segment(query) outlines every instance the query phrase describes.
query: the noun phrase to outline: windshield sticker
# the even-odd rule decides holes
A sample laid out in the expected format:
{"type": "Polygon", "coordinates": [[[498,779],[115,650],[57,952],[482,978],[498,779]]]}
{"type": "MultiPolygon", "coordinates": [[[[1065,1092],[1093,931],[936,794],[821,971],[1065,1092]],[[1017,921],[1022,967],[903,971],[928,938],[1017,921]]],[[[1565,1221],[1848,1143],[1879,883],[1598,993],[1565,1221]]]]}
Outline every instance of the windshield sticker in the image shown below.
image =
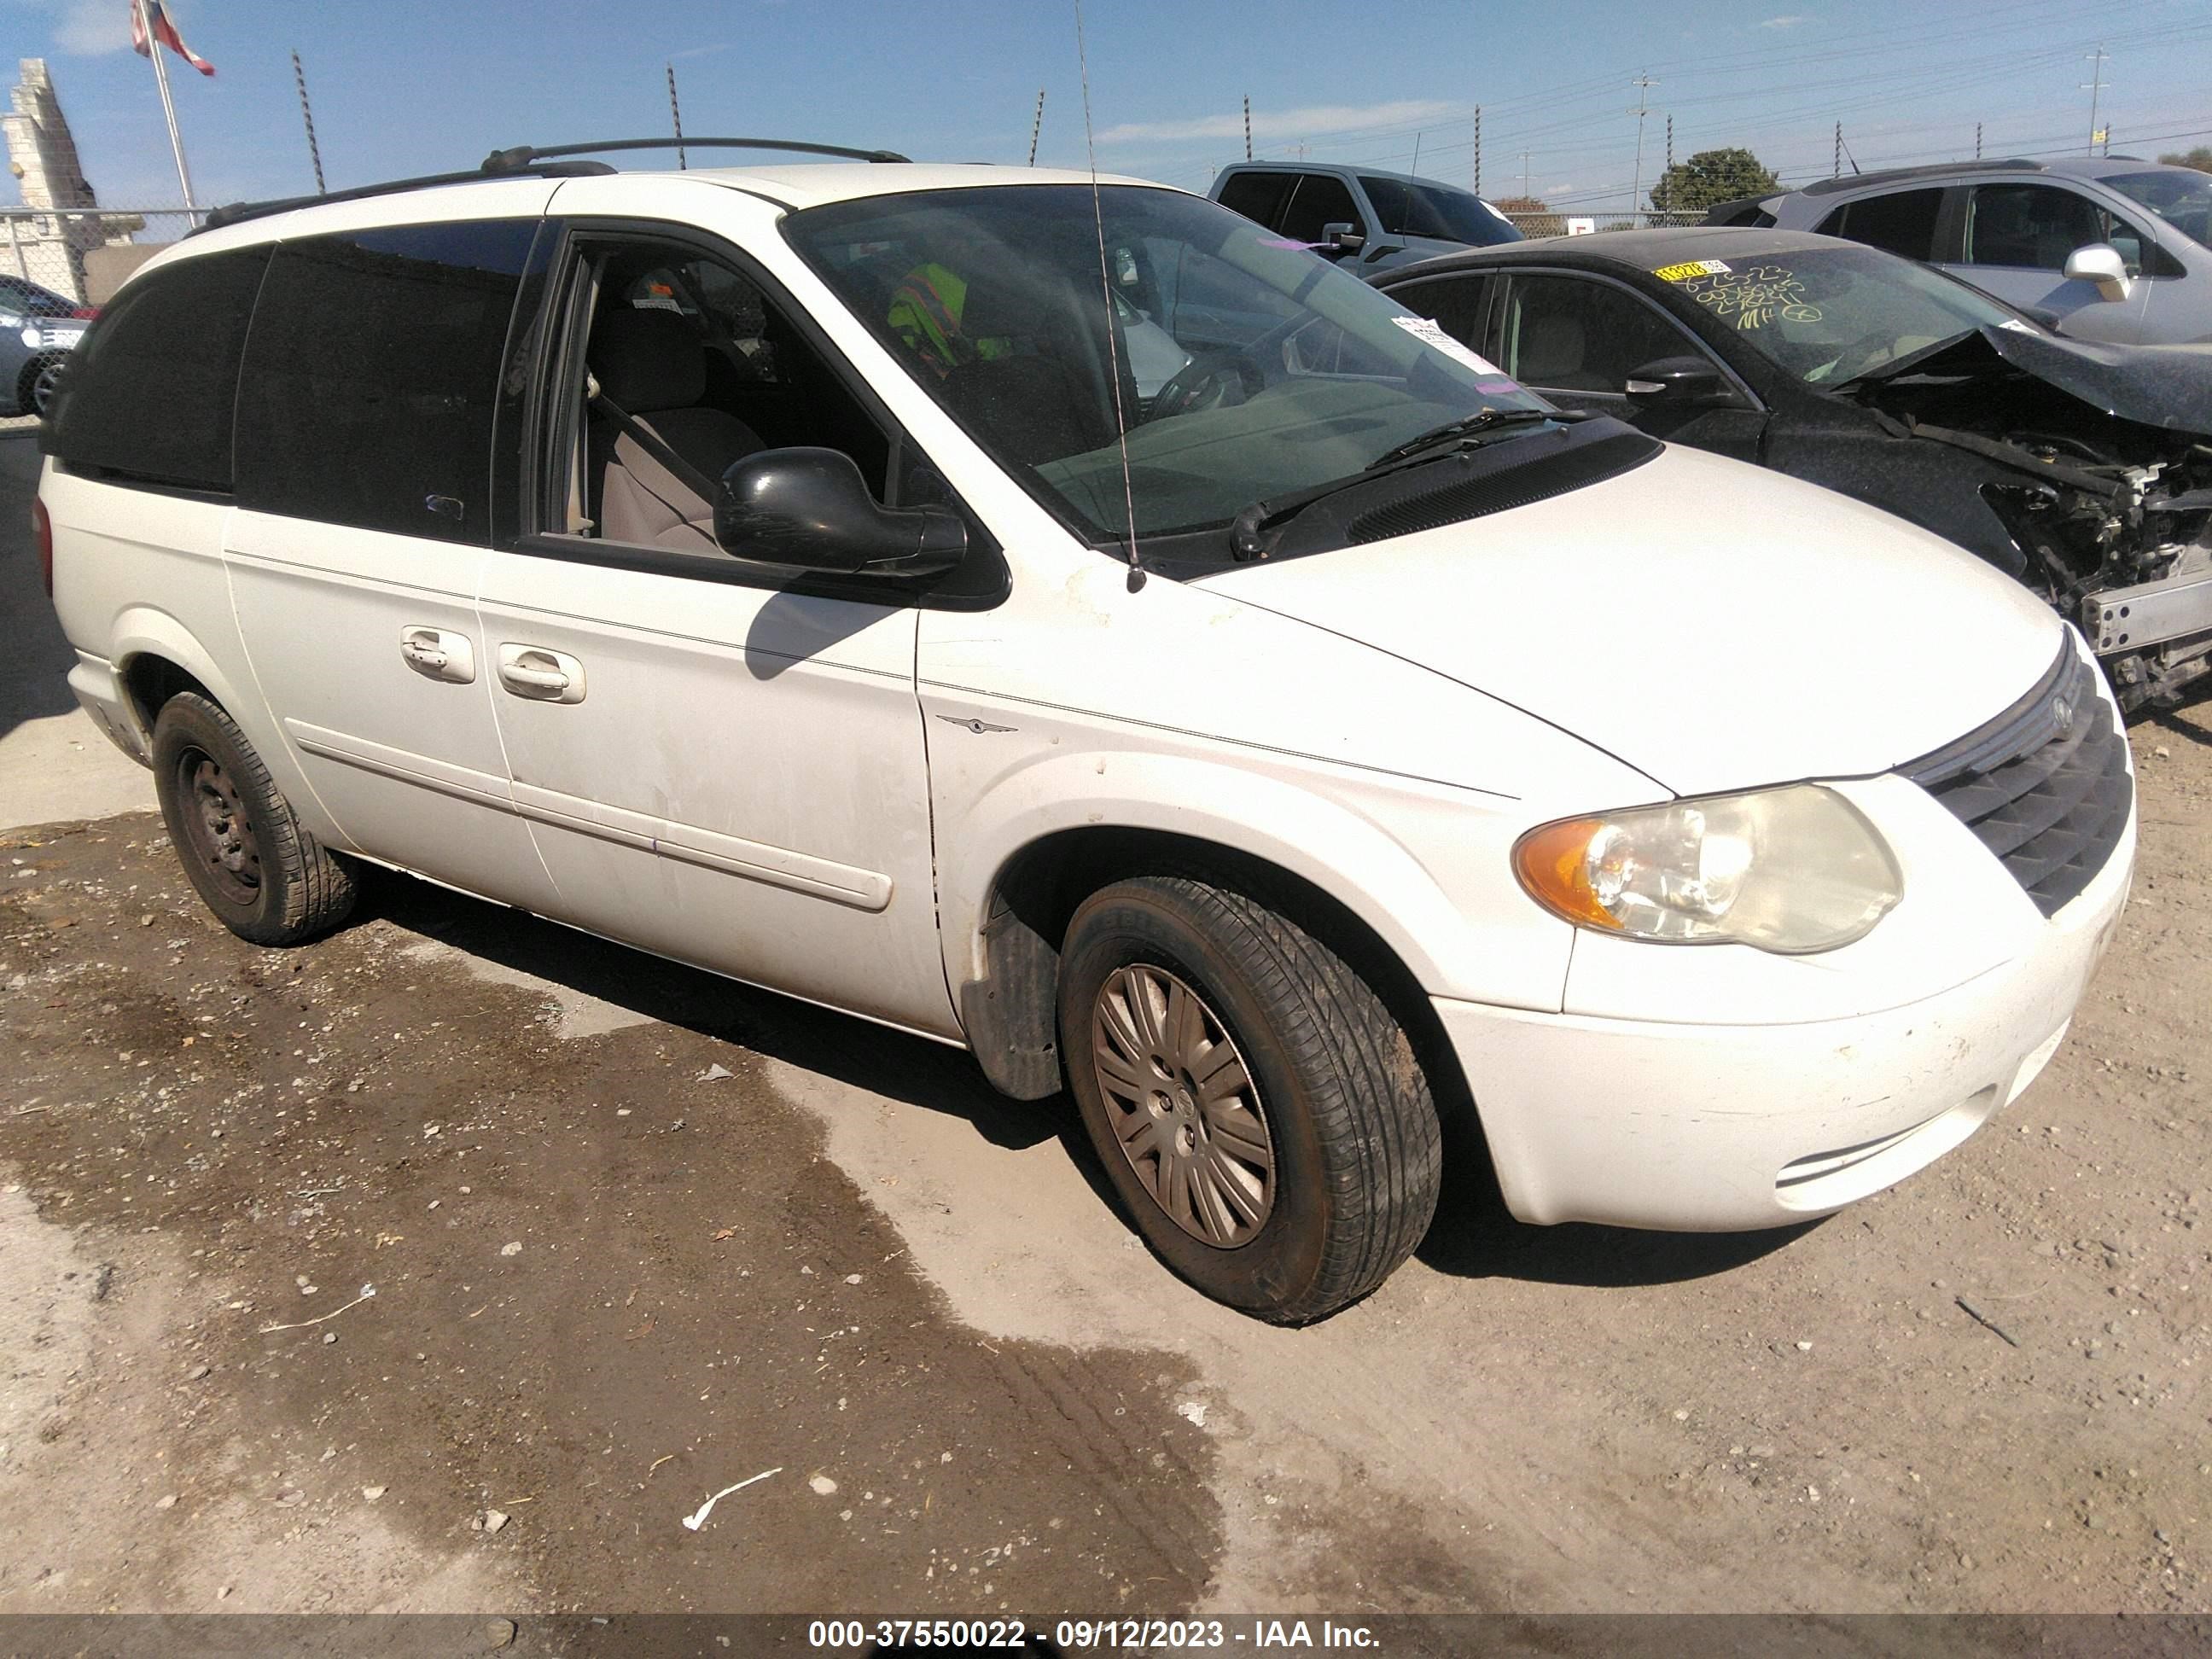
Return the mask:
{"type": "Polygon", "coordinates": [[[1784,322],[1808,324],[1820,322],[1823,313],[1818,307],[1806,301],[1804,280],[1784,266],[1760,265],[1737,271],[1682,280],[1683,290],[1723,319],[1733,320],[1738,330],[1757,329],[1778,318],[1784,322]]]}
{"type": "Polygon", "coordinates": [[[1660,280],[1673,283],[1685,283],[1698,277],[1729,274],[1731,269],[1725,262],[1716,259],[1706,259],[1677,264],[1656,269],[1653,273],[1660,280]]]}
{"type": "Polygon", "coordinates": [[[1502,371],[1446,332],[1432,319],[1409,315],[1400,315],[1391,318],[1394,323],[1412,336],[1481,375],[1502,379],[1502,371]]]}

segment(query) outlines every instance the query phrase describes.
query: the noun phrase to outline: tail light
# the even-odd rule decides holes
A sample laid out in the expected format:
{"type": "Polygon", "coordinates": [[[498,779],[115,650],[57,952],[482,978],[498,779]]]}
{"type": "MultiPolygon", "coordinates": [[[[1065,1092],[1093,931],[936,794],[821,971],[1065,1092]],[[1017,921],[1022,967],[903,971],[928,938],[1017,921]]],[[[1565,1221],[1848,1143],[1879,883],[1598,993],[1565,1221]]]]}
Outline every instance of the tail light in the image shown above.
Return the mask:
{"type": "Polygon", "coordinates": [[[100,313],[98,307],[77,307],[71,309],[69,314],[72,319],[88,320],[96,319],[100,313]]]}
{"type": "Polygon", "coordinates": [[[32,526],[42,581],[50,600],[53,592],[52,567],[52,530],[49,514],[41,500],[34,497],[32,505],[32,526]]]}

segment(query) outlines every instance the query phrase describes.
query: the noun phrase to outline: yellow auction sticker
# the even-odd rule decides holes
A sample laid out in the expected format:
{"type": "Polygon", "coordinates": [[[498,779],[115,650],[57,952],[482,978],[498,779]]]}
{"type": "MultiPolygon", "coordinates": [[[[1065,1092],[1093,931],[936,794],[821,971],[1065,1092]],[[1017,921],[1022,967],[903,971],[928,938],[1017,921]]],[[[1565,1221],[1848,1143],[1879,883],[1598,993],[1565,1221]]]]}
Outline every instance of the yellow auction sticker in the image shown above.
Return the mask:
{"type": "Polygon", "coordinates": [[[1660,280],[1673,283],[1685,282],[1703,276],[1730,273],[1730,267],[1724,262],[1715,258],[1678,264],[1656,269],[1653,273],[1660,280]]]}

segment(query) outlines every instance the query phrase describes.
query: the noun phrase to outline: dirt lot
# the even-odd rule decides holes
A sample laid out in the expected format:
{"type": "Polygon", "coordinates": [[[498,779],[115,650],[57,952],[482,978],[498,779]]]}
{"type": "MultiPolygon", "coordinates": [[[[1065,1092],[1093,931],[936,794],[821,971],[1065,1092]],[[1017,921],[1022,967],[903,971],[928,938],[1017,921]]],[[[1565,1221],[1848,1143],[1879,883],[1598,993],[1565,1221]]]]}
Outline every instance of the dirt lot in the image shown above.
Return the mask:
{"type": "Polygon", "coordinates": [[[1987,1132],[1900,1189],[1802,1232],[1707,1240],[1511,1224],[1480,1190],[1461,1192],[1418,1259],[1371,1300],[1313,1330],[1271,1331],[1200,1302],[1153,1264],[1097,1195],[1061,1109],[999,1103],[960,1057],[392,877],[336,938],[289,953],[240,944],[193,902],[150,815],[0,836],[0,1609],[2205,1609],[2212,1515],[2207,1192],[2212,722],[2203,711],[2139,731],[2146,849],[2133,907],[2069,1042],[2043,1080],[1987,1132]],[[680,1523],[712,1492],[769,1469],[692,1531],[680,1523]]]}

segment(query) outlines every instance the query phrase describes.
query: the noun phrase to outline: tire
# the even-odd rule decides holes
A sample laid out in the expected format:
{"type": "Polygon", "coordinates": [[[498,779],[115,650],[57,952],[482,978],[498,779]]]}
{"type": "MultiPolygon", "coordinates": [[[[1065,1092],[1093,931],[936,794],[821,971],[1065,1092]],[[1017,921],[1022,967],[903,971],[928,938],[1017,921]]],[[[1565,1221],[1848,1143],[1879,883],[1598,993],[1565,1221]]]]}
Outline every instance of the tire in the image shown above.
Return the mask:
{"type": "Polygon", "coordinates": [[[61,374],[66,367],[66,357],[56,356],[36,362],[27,374],[27,389],[21,403],[23,412],[34,414],[43,420],[49,415],[61,374]]]}
{"type": "Polygon", "coordinates": [[[1434,1216],[1443,1167],[1437,1106],[1407,1036],[1374,991],[1329,947],[1249,895],[1179,874],[1127,880],[1093,894],[1071,919],[1061,955],[1058,1020],[1071,1089],[1109,1179],[1147,1243],[1174,1272],[1213,1299],[1277,1323],[1303,1323],[1333,1313],[1377,1287],[1417,1246],[1434,1216]]]}
{"type": "Polygon", "coordinates": [[[301,827],[249,742],[222,708],[198,693],[179,693],[162,706],[153,734],[153,766],[162,817],[185,873],[209,908],[235,935],[259,945],[279,946],[300,944],[343,921],[356,901],[353,871],[326,851],[301,827]]]}

